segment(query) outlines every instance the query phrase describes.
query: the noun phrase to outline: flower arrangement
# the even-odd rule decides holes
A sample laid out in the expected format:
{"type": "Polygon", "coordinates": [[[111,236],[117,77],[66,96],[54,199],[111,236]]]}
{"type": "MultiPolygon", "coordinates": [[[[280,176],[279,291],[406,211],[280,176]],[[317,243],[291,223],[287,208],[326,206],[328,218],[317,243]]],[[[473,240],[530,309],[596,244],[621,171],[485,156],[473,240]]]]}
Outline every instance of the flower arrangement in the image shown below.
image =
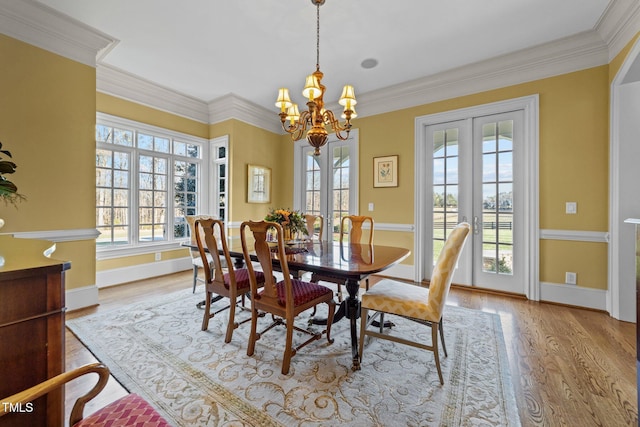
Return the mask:
{"type": "Polygon", "coordinates": [[[287,209],[271,209],[264,219],[267,221],[279,223],[281,226],[289,228],[292,234],[301,233],[307,235],[308,233],[305,219],[300,211],[287,209]]]}
{"type": "MultiPolygon", "coordinates": [[[[17,207],[18,202],[25,200],[26,197],[18,193],[18,189],[16,185],[8,179],[5,175],[14,173],[17,166],[14,162],[7,160],[2,160],[0,157],[0,197],[7,205],[11,204],[17,207]]],[[[0,141],[0,153],[5,155],[10,158],[12,157],[11,153],[7,150],[2,150],[2,144],[0,141]]]]}

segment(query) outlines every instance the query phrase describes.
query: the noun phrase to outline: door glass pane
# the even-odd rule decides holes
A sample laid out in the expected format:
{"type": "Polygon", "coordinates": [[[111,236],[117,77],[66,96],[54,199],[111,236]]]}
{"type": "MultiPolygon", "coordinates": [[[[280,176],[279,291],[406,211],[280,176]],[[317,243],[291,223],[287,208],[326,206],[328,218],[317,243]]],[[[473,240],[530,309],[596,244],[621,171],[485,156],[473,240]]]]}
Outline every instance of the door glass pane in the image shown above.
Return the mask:
{"type": "Polygon", "coordinates": [[[313,155],[313,151],[310,150],[305,153],[306,159],[304,163],[306,168],[306,185],[304,207],[305,213],[317,215],[321,214],[320,200],[321,182],[321,174],[319,162],[319,158],[313,155]]]}
{"type": "Polygon", "coordinates": [[[433,263],[435,263],[450,232],[458,224],[458,187],[459,179],[458,128],[445,129],[433,132],[433,210],[432,214],[433,220],[433,263]]]}
{"type": "Polygon", "coordinates": [[[482,232],[483,272],[488,273],[513,275],[513,269],[513,163],[513,120],[496,122],[483,125],[483,154],[482,158],[483,184],[483,213],[482,232]]]}
{"type": "Polygon", "coordinates": [[[350,155],[348,146],[339,146],[332,149],[332,166],[333,196],[333,210],[331,224],[332,229],[330,232],[334,241],[339,240],[339,233],[341,218],[349,214],[349,169],[350,165],[349,158],[350,155]]]}

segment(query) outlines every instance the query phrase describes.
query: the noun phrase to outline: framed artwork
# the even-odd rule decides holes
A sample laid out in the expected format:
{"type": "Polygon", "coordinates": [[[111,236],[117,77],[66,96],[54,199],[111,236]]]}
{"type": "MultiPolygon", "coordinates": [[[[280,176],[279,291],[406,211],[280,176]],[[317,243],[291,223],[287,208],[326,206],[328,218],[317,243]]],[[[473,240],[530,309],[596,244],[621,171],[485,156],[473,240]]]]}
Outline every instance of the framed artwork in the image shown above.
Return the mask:
{"type": "Polygon", "coordinates": [[[374,181],[374,187],[398,187],[398,158],[397,154],[392,156],[374,157],[373,173],[374,181]]]}
{"type": "Polygon", "coordinates": [[[248,170],[247,203],[270,203],[271,169],[266,167],[248,164],[248,170]]]}

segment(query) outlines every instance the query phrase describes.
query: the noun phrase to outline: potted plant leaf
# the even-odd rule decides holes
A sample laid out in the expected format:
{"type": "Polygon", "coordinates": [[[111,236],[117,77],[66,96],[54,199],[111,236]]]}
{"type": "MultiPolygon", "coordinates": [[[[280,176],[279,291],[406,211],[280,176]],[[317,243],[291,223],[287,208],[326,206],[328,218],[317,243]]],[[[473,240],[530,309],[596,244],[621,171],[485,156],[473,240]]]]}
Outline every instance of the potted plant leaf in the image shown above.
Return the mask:
{"type": "MultiPolygon", "coordinates": [[[[26,199],[26,197],[18,193],[18,188],[13,182],[8,179],[6,175],[14,173],[17,166],[13,161],[3,159],[0,155],[0,158],[0,198],[4,201],[6,205],[12,204],[16,207],[18,203],[26,199]]],[[[0,154],[12,159],[11,153],[7,150],[2,150],[2,144],[0,141],[0,154]]]]}

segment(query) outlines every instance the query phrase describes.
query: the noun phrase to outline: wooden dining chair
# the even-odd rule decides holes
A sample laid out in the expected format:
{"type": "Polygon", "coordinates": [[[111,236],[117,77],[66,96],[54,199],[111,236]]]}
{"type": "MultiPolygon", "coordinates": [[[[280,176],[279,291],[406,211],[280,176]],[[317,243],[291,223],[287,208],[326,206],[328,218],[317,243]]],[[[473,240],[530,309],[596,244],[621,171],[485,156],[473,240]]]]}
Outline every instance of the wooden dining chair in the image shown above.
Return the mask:
{"type": "Polygon", "coordinates": [[[359,352],[362,361],[365,337],[370,336],[433,351],[440,383],[444,384],[440,363],[438,343],[439,334],[446,358],[447,354],[443,331],[443,312],[450,287],[454,271],[470,230],[470,224],[463,222],[456,226],[448,237],[435,265],[428,288],[384,278],[361,296],[361,329],[359,347],[359,352]],[[393,333],[384,333],[384,313],[403,317],[427,326],[431,326],[431,345],[411,340],[393,333]],[[369,329],[375,321],[379,326],[369,329]],[[368,316],[370,310],[375,312],[372,316],[368,316]]]}
{"type": "MultiPolygon", "coordinates": [[[[193,279],[193,294],[195,292],[198,281],[204,283],[204,279],[199,277],[199,273],[204,267],[203,261],[198,251],[191,248],[190,253],[192,257],[193,279]]],[[[185,217],[189,227],[190,243],[193,245],[197,245],[196,238],[195,222],[199,219],[209,219],[214,217],[207,215],[189,215],[185,217]]],[[[213,261],[210,253],[207,257],[207,264],[211,265],[213,261]]]]}
{"type": "MultiPolygon", "coordinates": [[[[235,321],[235,313],[239,296],[241,300],[241,307],[245,307],[245,296],[250,290],[249,272],[246,268],[234,269],[228,249],[222,220],[211,219],[198,219],[195,223],[195,234],[199,253],[203,261],[209,259],[208,255],[217,254],[221,248],[223,258],[226,262],[228,273],[223,272],[220,256],[213,256],[211,264],[204,262],[205,284],[206,292],[202,328],[203,332],[208,329],[209,320],[222,311],[229,309],[229,318],[225,338],[226,343],[231,341],[234,330],[241,324],[235,321]],[[211,314],[211,303],[215,295],[229,299],[229,305],[211,314]]],[[[255,278],[257,287],[261,287],[264,283],[264,274],[258,270],[250,274],[255,278]]],[[[246,319],[243,323],[250,320],[246,319]]]]}
{"type": "MultiPolygon", "coordinates": [[[[348,243],[367,243],[370,245],[373,243],[374,228],[374,222],[373,218],[369,216],[348,215],[341,218],[341,222],[339,240],[342,245],[345,241],[348,243]],[[363,225],[369,222],[368,243],[367,239],[363,242],[363,225]]],[[[337,292],[339,300],[342,301],[341,292],[341,286],[345,281],[331,276],[318,274],[313,274],[311,280],[311,281],[315,283],[322,281],[333,283],[337,285],[337,292]]],[[[368,278],[365,278],[365,289],[369,290],[369,282],[368,278]]]]}
{"type": "Polygon", "coordinates": [[[302,348],[314,341],[320,339],[326,332],[327,342],[332,343],[331,330],[335,309],[332,290],[324,286],[292,278],[289,271],[282,227],[278,223],[262,221],[257,222],[246,221],[241,224],[240,234],[243,252],[249,273],[251,289],[252,324],[247,351],[247,355],[252,356],[255,350],[255,344],[265,332],[280,324],[286,326],[286,340],[281,373],[287,375],[290,369],[291,358],[302,348]],[[320,333],[301,328],[294,323],[297,315],[321,303],[327,303],[328,311],[326,329],[320,333]],[[257,272],[253,268],[247,236],[247,230],[251,233],[254,242],[253,247],[265,277],[264,287],[260,290],[257,272]],[[257,333],[257,320],[261,311],[271,313],[274,321],[261,332],[257,333]],[[295,347],[293,345],[293,334],[294,330],[311,335],[310,338],[295,347]],[[283,275],[283,280],[277,282],[273,274],[273,260],[275,256],[279,261],[279,270],[283,275]],[[272,248],[267,241],[267,231],[273,227],[276,231],[276,245],[272,248]]]}
{"type": "Polygon", "coordinates": [[[309,214],[305,214],[304,216],[306,223],[307,230],[308,236],[310,240],[315,240],[322,241],[324,223],[324,219],[322,215],[309,214]],[[316,229],[319,231],[316,233],[316,229]]]}

